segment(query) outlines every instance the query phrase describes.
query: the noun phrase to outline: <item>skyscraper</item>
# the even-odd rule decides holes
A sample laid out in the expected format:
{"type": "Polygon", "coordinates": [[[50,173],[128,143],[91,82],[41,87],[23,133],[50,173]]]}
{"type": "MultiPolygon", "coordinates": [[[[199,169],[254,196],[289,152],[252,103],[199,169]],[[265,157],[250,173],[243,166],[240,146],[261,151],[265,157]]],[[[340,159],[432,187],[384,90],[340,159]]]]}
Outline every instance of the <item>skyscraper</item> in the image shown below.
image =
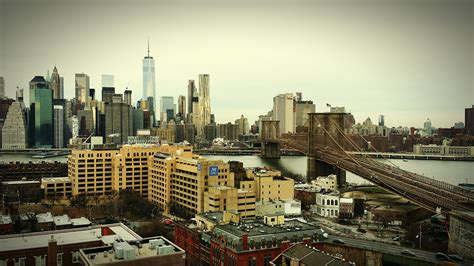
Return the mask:
{"type": "Polygon", "coordinates": [[[471,108],[465,108],[465,134],[470,135],[474,135],[474,106],[473,104],[471,108]]]}
{"type": "Polygon", "coordinates": [[[197,96],[195,93],[196,89],[194,80],[189,80],[188,83],[188,113],[193,113],[193,98],[197,96]]]}
{"type": "Polygon", "coordinates": [[[281,133],[295,132],[296,123],[295,114],[295,106],[294,108],[295,100],[295,96],[291,93],[287,93],[285,94],[280,94],[274,97],[273,100],[274,104],[273,105],[273,111],[274,119],[281,122],[279,124],[281,133]]]}
{"type": "Polygon", "coordinates": [[[103,74],[102,77],[102,87],[114,87],[114,76],[112,75],[107,74],[103,74]]]}
{"type": "Polygon", "coordinates": [[[427,119],[424,123],[424,129],[425,133],[429,136],[432,135],[432,124],[430,119],[428,117],[427,119]]]}
{"type": "Polygon", "coordinates": [[[380,115],[379,118],[378,125],[384,127],[385,125],[385,121],[384,117],[385,119],[384,115],[380,115]]]}
{"type": "Polygon", "coordinates": [[[3,98],[5,95],[5,82],[4,77],[0,77],[0,98],[3,98]]]}
{"type": "Polygon", "coordinates": [[[199,77],[199,115],[199,119],[198,124],[196,124],[197,128],[198,136],[204,136],[204,129],[206,125],[210,124],[211,107],[210,104],[210,79],[208,74],[200,74],[199,77]]]}
{"type": "Polygon", "coordinates": [[[173,109],[173,110],[175,109],[174,102],[174,97],[170,96],[162,96],[160,99],[160,112],[162,113],[167,111],[168,110],[173,109]]]}
{"type": "Polygon", "coordinates": [[[102,90],[102,101],[105,103],[112,102],[112,98],[115,93],[115,88],[113,87],[103,87],[102,90]]]}
{"type": "Polygon", "coordinates": [[[132,99],[131,94],[132,96],[132,91],[127,88],[124,93],[124,102],[129,105],[132,105],[132,99]]]}
{"type": "Polygon", "coordinates": [[[75,82],[76,96],[76,100],[80,103],[85,103],[88,101],[90,84],[89,80],[89,76],[83,73],[79,73],[81,74],[75,74],[75,82]]]}
{"type": "Polygon", "coordinates": [[[127,104],[122,102],[121,95],[114,95],[111,103],[105,104],[105,137],[111,137],[116,144],[122,144],[127,142],[128,137],[133,135],[133,121],[132,107],[127,104]]]}
{"type": "Polygon", "coordinates": [[[12,103],[9,108],[2,130],[2,149],[24,149],[28,147],[28,135],[26,115],[25,108],[23,102],[18,101],[12,103]]]}
{"type": "Polygon", "coordinates": [[[316,108],[314,103],[312,102],[314,101],[304,101],[303,102],[301,92],[300,95],[296,97],[302,100],[297,100],[295,104],[295,123],[296,127],[301,126],[305,126],[307,123],[309,119],[308,113],[314,113],[316,108]]]}
{"type": "Polygon", "coordinates": [[[30,83],[30,123],[31,131],[30,138],[34,147],[47,147],[49,148],[53,146],[53,115],[52,92],[48,87],[46,80],[41,76],[35,76],[30,83]]]}
{"type": "Polygon", "coordinates": [[[53,122],[54,128],[54,147],[57,148],[62,148],[64,144],[64,109],[62,105],[54,105],[54,124],[53,122]]]}
{"type": "Polygon", "coordinates": [[[53,93],[53,99],[61,99],[61,82],[59,74],[56,65],[53,70],[53,73],[50,80],[50,88],[52,89],[53,93]]]}
{"type": "Polygon", "coordinates": [[[62,77],[60,77],[60,97],[58,98],[63,99],[64,99],[64,78],[62,77]]]}
{"type": "Polygon", "coordinates": [[[154,59],[150,55],[149,46],[149,42],[148,45],[148,52],[147,56],[144,57],[143,62],[143,99],[148,99],[149,103],[153,108],[151,110],[153,114],[154,119],[155,121],[155,113],[156,105],[155,100],[156,102],[155,85],[155,63],[154,59]]]}
{"type": "Polygon", "coordinates": [[[178,112],[180,115],[180,117],[185,117],[186,111],[186,97],[182,95],[181,94],[178,98],[178,112]]]}

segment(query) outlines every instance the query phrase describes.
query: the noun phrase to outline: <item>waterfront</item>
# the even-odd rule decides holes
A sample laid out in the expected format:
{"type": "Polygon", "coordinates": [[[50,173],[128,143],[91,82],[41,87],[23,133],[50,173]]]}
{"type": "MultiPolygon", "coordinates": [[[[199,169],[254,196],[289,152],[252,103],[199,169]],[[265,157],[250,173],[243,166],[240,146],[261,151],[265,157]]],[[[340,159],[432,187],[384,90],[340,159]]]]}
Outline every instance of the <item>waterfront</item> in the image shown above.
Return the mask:
{"type": "MultiPolygon", "coordinates": [[[[411,160],[405,161],[397,159],[390,159],[391,162],[403,169],[420,174],[456,185],[467,182],[474,183],[474,162],[458,161],[442,161],[420,160],[411,160]]],[[[206,155],[202,157],[209,159],[216,159],[226,161],[239,161],[243,162],[245,167],[259,167],[268,166],[280,170],[284,173],[292,175],[298,175],[305,176],[306,172],[307,158],[302,156],[284,156],[280,159],[264,159],[255,155],[244,156],[206,155]]],[[[63,162],[67,162],[67,156],[62,156],[45,159],[35,159],[31,158],[31,154],[21,154],[16,153],[12,154],[0,154],[0,162],[10,162],[14,161],[25,162],[31,161],[36,162],[46,161],[51,162],[56,161],[63,162]]],[[[351,173],[347,173],[347,181],[355,183],[368,183],[367,181],[351,173]]]]}

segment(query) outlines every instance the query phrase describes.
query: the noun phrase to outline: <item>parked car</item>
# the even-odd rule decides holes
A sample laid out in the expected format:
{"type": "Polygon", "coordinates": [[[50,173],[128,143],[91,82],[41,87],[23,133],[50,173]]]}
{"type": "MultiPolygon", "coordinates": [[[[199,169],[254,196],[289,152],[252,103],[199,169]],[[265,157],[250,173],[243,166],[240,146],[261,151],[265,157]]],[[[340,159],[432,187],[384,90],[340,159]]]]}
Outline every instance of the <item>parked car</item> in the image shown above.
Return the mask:
{"type": "Polygon", "coordinates": [[[453,254],[447,256],[449,257],[449,258],[454,261],[458,261],[461,262],[465,260],[461,257],[461,256],[453,254]]]}
{"type": "Polygon", "coordinates": [[[341,239],[335,239],[334,238],[333,243],[341,244],[345,244],[345,242],[341,239]]]}
{"type": "Polygon", "coordinates": [[[402,255],[411,256],[413,257],[417,255],[413,252],[413,251],[405,249],[401,251],[401,253],[402,255]]]}
{"type": "Polygon", "coordinates": [[[326,240],[327,239],[329,235],[327,233],[323,233],[322,237],[323,236],[326,240]]]}
{"type": "Polygon", "coordinates": [[[437,254],[436,252],[435,258],[439,260],[448,261],[452,260],[448,257],[449,256],[443,253],[439,252],[437,254]]]}
{"type": "Polygon", "coordinates": [[[400,240],[400,236],[398,235],[396,235],[392,237],[392,240],[395,241],[399,241],[400,240]]]}

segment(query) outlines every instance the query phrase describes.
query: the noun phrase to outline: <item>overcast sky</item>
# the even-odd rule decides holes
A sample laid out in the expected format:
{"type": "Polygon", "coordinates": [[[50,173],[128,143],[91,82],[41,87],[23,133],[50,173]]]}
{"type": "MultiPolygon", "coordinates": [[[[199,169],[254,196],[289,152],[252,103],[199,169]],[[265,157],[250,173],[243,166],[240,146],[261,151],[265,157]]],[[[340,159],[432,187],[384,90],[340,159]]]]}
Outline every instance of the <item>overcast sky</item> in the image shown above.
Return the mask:
{"type": "Polygon", "coordinates": [[[454,122],[464,121],[464,108],[474,105],[474,0],[375,0],[251,1],[128,1],[0,0],[0,75],[5,77],[7,95],[13,98],[16,86],[24,87],[28,99],[28,82],[36,75],[44,75],[56,65],[65,82],[65,97],[74,97],[74,74],[83,72],[91,76],[91,87],[100,88],[102,74],[114,74],[116,90],[121,93],[127,87],[133,91],[132,95],[135,101],[142,97],[142,60],[146,53],[147,36],[149,36],[151,55],[156,59],[156,84],[158,97],[186,95],[188,79],[197,79],[200,73],[210,73],[211,93],[211,108],[218,122],[233,121],[242,114],[252,122],[272,108],[272,97],[279,93],[302,92],[303,98],[315,101],[317,111],[327,111],[326,102],[336,106],[344,106],[353,113],[358,123],[370,116],[375,123],[379,114],[385,114],[388,126],[422,126],[428,116],[435,127],[452,126],[454,122]]]}

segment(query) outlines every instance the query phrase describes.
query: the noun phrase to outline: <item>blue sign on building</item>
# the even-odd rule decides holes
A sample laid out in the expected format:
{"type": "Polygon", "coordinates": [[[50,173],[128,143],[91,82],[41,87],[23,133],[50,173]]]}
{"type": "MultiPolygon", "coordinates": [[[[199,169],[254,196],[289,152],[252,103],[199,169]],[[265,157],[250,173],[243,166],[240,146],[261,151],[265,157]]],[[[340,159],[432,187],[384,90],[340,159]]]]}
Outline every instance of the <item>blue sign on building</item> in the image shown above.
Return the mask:
{"type": "Polygon", "coordinates": [[[218,166],[210,166],[209,169],[209,176],[218,176],[218,166]]]}
{"type": "Polygon", "coordinates": [[[197,170],[200,171],[201,171],[201,165],[199,162],[197,165],[197,170]]]}

